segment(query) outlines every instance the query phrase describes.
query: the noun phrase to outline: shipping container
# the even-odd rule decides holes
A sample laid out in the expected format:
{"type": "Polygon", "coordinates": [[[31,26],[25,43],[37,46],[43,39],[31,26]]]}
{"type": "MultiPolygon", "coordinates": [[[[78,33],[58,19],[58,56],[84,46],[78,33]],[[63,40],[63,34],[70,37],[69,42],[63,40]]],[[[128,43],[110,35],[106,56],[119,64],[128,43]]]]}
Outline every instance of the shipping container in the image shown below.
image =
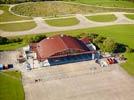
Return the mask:
{"type": "Polygon", "coordinates": [[[9,68],[13,68],[13,64],[8,64],[8,68],[11,69],[9,68]]]}

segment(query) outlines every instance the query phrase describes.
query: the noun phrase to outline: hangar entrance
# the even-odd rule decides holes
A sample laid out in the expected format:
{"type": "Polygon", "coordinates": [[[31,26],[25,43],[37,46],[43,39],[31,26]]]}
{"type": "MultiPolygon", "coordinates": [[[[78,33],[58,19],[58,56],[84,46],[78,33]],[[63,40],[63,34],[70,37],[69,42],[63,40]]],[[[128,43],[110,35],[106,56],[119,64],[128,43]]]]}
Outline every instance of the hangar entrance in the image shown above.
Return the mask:
{"type": "Polygon", "coordinates": [[[83,61],[92,60],[93,58],[91,53],[89,54],[84,54],[76,55],[72,55],[61,57],[52,58],[48,58],[48,63],[49,61],[50,66],[63,64],[70,63],[78,62],[83,61]]]}

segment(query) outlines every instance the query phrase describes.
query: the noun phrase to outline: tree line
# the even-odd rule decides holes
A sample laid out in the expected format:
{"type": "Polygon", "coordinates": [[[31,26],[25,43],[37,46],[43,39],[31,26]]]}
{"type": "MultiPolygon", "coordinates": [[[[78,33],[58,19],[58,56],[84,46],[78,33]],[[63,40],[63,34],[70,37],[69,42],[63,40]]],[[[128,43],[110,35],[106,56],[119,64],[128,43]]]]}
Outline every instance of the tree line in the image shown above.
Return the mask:
{"type": "MultiPolygon", "coordinates": [[[[92,39],[93,40],[92,42],[97,48],[97,50],[99,50],[103,52],[118,53],[119,53],[130,52],[128,53],[134,52],[134,49],[129,47],[129,46],[119,43],[115,42],[113,39],[104,37],[100,35],[93,33],[88,33],[90,34],[86,34],[86,36],[92,39]]],[[[32,36],[27,36],[22,38],[18,37],[10,38],[0,36],[0,45],[5,45],[15,43],[24,43],[22,44],[36,43],[44,39],[45,38],[47,38],[47,36],[43,34],[37,34],[39,35],[35,35],[31,37],[32,36]]],[[[83,36],[85,37],[85,33],[84,35],[82,34],[78,35],[77,34],[77,38],[82,38],[83,36]]]]}
{"type": "Polygon", "coordinates": [[[19,38],[21,37],[16,37],[12,38],[14,37],[10,38],[0,36],[0,45],[4,45],[14,43],[21,43],[22,42],[27,44],[31,43],[35,43],[40,41],[45,38],[46,38],[46,35],[42,34],[44,35],[40,34],[39,35],[35,35],[31,37],[19,38]]]}

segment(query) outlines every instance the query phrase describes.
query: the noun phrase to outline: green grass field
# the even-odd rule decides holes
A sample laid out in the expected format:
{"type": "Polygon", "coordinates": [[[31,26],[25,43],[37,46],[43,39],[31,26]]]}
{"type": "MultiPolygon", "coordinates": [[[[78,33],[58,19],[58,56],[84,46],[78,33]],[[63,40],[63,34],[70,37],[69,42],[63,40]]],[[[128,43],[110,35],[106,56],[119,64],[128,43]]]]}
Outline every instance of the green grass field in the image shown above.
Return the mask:
{"type": "Polygon", "coordinates": [[[13,43],[2,45],[0,45],[0,51],[6,51],[11,50],[15,50],[24,46],[28,44],[26,43],[18,42],[20,43],[13,43]]]}
{"type": "Polygon", "coordinates": [[[89,16],[85,16],[90,20],[98,22],[106,22],[115,21],[117,19],[115,15],[111,14],[107,15],[101,15],[89,16]]]}
{"type": "Polygon", "coordinates": [[[10,6],[4,6],[0,5],[0,10],[3,10],[5,12],[1,15],[0,16],[0,22],[12,21],[23,20],[32,19],[30,18],[22,17],[16,16],[12,14],[8,11],[9,7],[10,6]]]}
{"type": "Polygon", "coordinates": [[[10,32],[16,31],[20,31],[29,30],[36,27],[36,23],[34,22],[23,22],[19,23],[12,23],[4,24],[0,24],[0,29],[4,31],[12,31],[10,32]]]}
{"type": "Polygon", "coordinates": [[[110,7],[116,7],[129,8],[134,8],[134,3],[132,2],[127,1],[123,0],[73,0],[76,2],[87,4],[99,6],[110,7]]]}
{"type": "Polygon", "coordinates": [[[72,26],[78,24],[79,24],[79,20],[74,17],[70,18],[59,19],[47,20],[44,21],[48,24],[48,25],[60,27],[67,26],[72,26]]]}
{"type": "Polygon", "coordinates": [[[21,80],[21,74],[20,72],[12,71],[6,71],[4,72],[0,71],[0,100],[24,100],[25,96],[24,98],[24,93],[23,86],[21,80]]]}
{"type": "Polygon", "coordinates": [[[124,15],[130,19],[134,20],[134,14],[126,14],[124,15]]]}
{"type": "Polygon", "coordinates": [[[134,53],[126,53],[125,55],[128,59],[128,61],[126,62],[127,63],[121,64],[124,69],[131,75],[134,76],[134,53]]]}
{"type": "Polygon", "coordinates": [[[25,3],[17,5],[11,9],[14,13],[21,15],[27,16],[42,17],[56,17],[61,15],[74,14],[79,14],[77,13],[86,14],[91,13],[104,12],[108,12],[112,11],[110,12],[119,11],[134,12],[134,9],[122,9],[108,8],[96,7],[83,5],[77,4],[68,3],[60,2],[55,2],[49,1],[51,2],[33,2],[25,3]]]}

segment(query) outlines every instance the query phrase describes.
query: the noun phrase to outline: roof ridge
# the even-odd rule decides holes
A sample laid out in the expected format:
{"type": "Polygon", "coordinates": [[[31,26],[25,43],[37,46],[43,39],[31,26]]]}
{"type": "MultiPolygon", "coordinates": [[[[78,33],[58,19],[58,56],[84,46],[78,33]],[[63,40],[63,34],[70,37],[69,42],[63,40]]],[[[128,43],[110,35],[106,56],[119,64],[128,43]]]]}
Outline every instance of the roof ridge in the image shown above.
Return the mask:
{"type": "Polygon", "coordinates": [[[64,37],[64,35],[61,37],[60,35],[59,37],[66,49],[68,49],[68,47],[64,41],[62,37],[64,37]]]}

